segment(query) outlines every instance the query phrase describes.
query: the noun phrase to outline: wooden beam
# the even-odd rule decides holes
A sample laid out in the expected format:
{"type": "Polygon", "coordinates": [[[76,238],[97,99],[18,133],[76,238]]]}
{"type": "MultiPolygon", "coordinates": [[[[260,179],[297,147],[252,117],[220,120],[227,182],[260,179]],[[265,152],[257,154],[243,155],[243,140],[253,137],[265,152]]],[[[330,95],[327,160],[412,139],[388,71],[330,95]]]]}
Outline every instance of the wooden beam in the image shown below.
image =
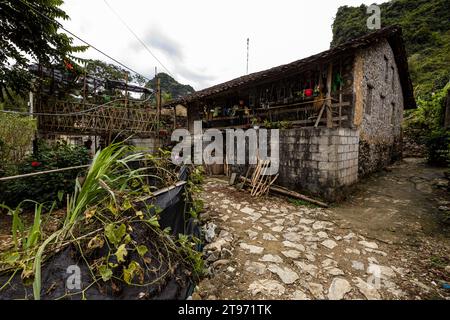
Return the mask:
{"type": "Polygon", "coordinates": [[[326,103],[327,119],[327,128],[332,128],[333,126],[333,119],[331,105],[331,95],[332,85],[333,65],[331,60],[328,66],[327,81],[327,99],[326,103]]]}

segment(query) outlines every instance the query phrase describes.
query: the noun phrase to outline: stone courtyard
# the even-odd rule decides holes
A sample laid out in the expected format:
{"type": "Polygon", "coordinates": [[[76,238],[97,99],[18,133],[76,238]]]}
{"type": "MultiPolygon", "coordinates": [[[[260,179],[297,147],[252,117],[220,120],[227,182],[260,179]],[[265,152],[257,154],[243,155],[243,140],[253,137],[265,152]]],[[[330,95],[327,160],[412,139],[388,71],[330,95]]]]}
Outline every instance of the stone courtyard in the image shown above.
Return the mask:
{"type": "MultiPolygon", "coordinates": [[[[247,193],[228,185],[225,180],[211,179],[205,184],[202,197],[208,209],[203,216],[205,236],[208,243],[204,249],[209,275],[198,286],[192,299],[294,299],[299,300],[316,299],[403,299],[448,298],[448,291],[442,290],[442,284],[433,280],[433,275],[420,274],[424,269],[412,267],[416,258],[418,262],[423,257],[411,255],[411,250],[386,240],[367,237],[358,232],[342,219],[335,219],[335,208],[326,209],[291,203],[288,199],[271,196],[263,198],[253,198],[247,193]]],[[[449,267],[445,266],[445,272],[449,273],[449,267]]],[[[442,253],[448,256],[448,251],[442,253]]]]}

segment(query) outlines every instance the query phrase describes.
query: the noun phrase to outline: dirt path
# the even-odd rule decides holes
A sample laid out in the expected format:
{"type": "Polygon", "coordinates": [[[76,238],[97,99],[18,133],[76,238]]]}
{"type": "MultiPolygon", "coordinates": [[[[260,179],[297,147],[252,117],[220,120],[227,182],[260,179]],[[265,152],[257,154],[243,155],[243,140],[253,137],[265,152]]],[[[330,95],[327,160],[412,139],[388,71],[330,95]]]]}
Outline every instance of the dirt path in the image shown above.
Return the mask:
{"type": "Polygon", "coordinates": [[[406,299],[448,298],[450,292],[442,287],[449,282],[449,236],[437,221],[439,206],[445,205],[445,194],[433,189],[432,185],[442,172],[430,169],[417,162],[404,162],[393,167],[390,172],[375,176],[359,186],[359,190],[348,202],[330,209],[295,206],[284,199],[273,197],[254,199],[247,194],[228,186],[226,182],[214,179],[207,182],[202,196],[209,208],[205,218],[211,220],[205,227],[211,242],[205,249],[211,277],[202,281],[194,294],[193,299],[406,299]],[[423,172],[418,174],[421,167],[423,172]]]}

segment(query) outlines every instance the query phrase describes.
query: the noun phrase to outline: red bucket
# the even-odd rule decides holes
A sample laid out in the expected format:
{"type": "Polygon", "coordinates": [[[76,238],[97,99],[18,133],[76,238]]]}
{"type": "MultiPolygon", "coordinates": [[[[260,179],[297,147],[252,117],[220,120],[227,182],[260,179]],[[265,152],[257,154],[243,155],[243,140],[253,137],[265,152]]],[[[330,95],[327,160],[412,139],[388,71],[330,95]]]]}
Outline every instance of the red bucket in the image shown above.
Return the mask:
{"type": "Polygon", "coordinates": [[[305,89],[304,92],[306,97],[310,97],[313,96],[313,89],[305,89]]]}

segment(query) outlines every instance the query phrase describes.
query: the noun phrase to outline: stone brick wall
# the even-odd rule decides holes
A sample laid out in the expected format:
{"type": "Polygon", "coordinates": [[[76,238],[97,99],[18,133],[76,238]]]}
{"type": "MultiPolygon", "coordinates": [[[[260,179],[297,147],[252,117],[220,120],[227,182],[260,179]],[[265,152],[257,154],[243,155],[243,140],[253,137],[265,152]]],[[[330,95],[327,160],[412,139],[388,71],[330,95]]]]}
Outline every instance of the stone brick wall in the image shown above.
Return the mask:
{"type": "Polygon", "coordinates": [[[384,40],[368,49],[360,51],[356,56],[354,65],[355,79],[355,101],[354,126],[360,130],[359,171],[360,177],[385,167],[393,161],[401,157],[402,150],[401,125],[403,118],[403,111],[404,105],[401,85],[393,51],[388,42],[384,40]]]}
{"type": "Polygon", "coordinates": [[[280,130],[280,175],[277,183],[286,187],[299,190],[306,191],[314,195],[319,195],[328,200],[334,200],[338,199],[340,189],[353,184],[358,180],[359,131],[351,129],[303,128],[301,129],[280,130]]]}

